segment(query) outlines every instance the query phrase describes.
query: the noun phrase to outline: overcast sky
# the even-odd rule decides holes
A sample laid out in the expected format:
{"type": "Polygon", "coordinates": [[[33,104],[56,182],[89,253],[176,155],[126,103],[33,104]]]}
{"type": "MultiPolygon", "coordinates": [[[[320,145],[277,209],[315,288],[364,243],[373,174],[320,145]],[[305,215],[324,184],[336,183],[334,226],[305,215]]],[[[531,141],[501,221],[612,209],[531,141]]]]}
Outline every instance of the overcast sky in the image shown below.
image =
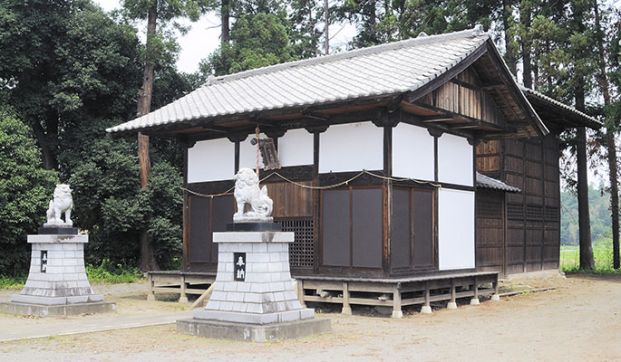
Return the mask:
{"type": "MultiPolygon", "coordinates": [[[[205,58],[217,48],[219,44],[220,28],[220,20],[216,13],[208,13],[200,18],[196,23],[187,22],[191,27],[190,31],[177,39],[181,49],[177,63],[178,69],[184,72],[194,72],[198,70],[198,66],[200,61],[205,58]]],[[[355,30],[353,26],[346,24],[335,24],[330,26],[330,34],[333,34],[330,43],[331,47],[340,48],[344,48],[347,43],[355,35],[355,30]]],[[[109,11],[120,8],[120,0],[94,0],[94,2],[100,5],[105,11],[109,11]]],[[[323,24],[318,24],[319,29],[323,29],[323,24]]]]}

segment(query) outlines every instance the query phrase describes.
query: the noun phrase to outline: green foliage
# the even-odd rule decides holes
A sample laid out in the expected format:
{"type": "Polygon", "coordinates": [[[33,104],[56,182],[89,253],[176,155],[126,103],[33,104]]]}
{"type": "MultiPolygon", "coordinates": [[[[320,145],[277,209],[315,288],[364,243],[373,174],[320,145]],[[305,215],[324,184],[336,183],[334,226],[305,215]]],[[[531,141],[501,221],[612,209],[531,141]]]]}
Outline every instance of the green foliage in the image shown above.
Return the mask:
{"type": "Polygon", "coordinates": [[[454,0],[430,1],[415,0],[379,1],[358,1],[348,0],[341,3],[333,9],[338,20],[346,20],[356,25],[358,32],[349,46],[355,48],[362,47],[411,38],[422,32],[429,34],[438,34],[472,28],[476,24],[480,24],[489,29],[492,24],[495,14],[500,12],[501,2],[489,1],[458,1],[454,0]]]}
{"type": "Polygon", "coordinates": [[[46,170],[42,167],[38,151],[31,137],[28,127],[21,121],[5,110],[0,108],[0,256],[0,274],[16,275],[26,271],[29,263],[29,247],[26,241],[26,234],[35,232],[44,220],[49,198],[53,191],[57,176],[55,172],[46,170]]]}
{"type": "Polygon", "coordinates": [[[141,190],[138,181],[138,164],[134,142],[123,139],[114,139],[103,137],[92,142],[88,152],[82,153],[83,159],[73,167],[73,172],[69,181],[74,191],[76,223],[90,232],[91,241],[87,247],[88,262],[98,265],[108,258],[114,264],[137,265],[139,255],[138,244],[139,230],[147,229],[153,238],[158,262],[164,268],[170,268],[177,265],[181,249],[181,222],[182,194],[180,188],[182,181],[179,171],[168,162],[162,161],[154,164],[147,189],[141,190]]]}
{"type": "Polygon", "coordinates": [[[133,283],[139,281],[143,278],[143,275],[138,268],[120,264],[114,264],[108,259],[102,259],[101,263],[97,265],[87,265],[86,270],[88,278],[91,283],[104,283],[108,284],[129,283],[133,283]]]}
{"type": "Polygon", "coordinates": [[[166,22],[174,19],[183,17],[188,18],[192,21],[197,21],[201,14],[205,12],[214,1],[206,0],[123,0],[122,5],[127,16],[133,19],[147,19],[148,8],[156,7],[158,19],[166,22]]]}
{"type": "Polygon", "coordinates": [[[26,280],[26,277],[12,277],[4,276],[0,275],[0,289],[19,289],[23,288],[24,285],[26,280]]]}
{"type": "MultiPolygon", "coordinates": [[[[593,272],[605,274],[620,274],[621,271],[613,269],[612,239],[603,239],[594,244],[593,249],[595,264],[593,272]]],[[[561,270],[565,272],[580,272],[579,265],[579,246],[562,245],[560,254],[561,270]]]]}
{"type": "Polygon", "coordinates": [[[0,49],[5,49],[0,56],[0,79],[9,80],[12,85],[8,91],[10,103],[21,118],[31,126],[44,157],[44,165],[48,168],[58,168],[59,151],[77,141],[70,133],[77,124],[98,122],[103,118],[116,118],[125,119],[131,116],[141,77],[138,40],[135,30],[128,25],[116,23],[100,9],[87,0],[80,0],[67,2],[36,0],[26,2],[15,0],[2,0],[0,15],[0,49]]]}
{"type": "Polygon", "coordinates": [[[286,15],[281,13],[263,13],[242,15],[235,23],[231,30],[231,43],[220,48],[210,56],[208,60],[201,63],[201,71],[205,74],[223,75],[294,60],[293,48],[290,43],[288,33],[286,15]]]}
{"type": "MultiPolygon", "coordinates": [[[[589,186],[589,208],[591,223],[591,230],[592,240],[597,243],[603,240],[611,238],[610,198],[608,194],[589,186]]],[[[561,191],[561,245],[578,245],[579,238],[578,221],[578,207],[576,195],[568,191],[561,191]]]]}

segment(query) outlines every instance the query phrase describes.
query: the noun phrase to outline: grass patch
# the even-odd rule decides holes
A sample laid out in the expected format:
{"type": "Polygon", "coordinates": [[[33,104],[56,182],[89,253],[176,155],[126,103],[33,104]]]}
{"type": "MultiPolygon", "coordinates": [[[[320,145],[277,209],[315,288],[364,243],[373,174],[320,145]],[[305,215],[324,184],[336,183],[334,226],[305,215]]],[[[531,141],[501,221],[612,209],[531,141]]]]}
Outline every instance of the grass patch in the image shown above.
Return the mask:
{"type": "MultiPolygon", "coordinates": [[[[136,268],[119,265],[113,265],[108,261],[104,260],[99,266],[94,266],[90,265],[86,266],[86,270],[90,283],[103,283],[107,284],[130,283],[136,282],[143,279],[143,274],[136,268]]],[[[26,276],[11,277],[7,276],[0,276],[0,289],[19,289],[23,288],[27,278],[26,276]]]]}
{"type": "Polygon", "coordinates": [[[88,265],[86,268],[87,275],[90,282],[95,283],[105,283],[109,284],[128,283],[136,282],[142,279],[143,275],[138,268],[125,266],[120,264],[114,265],[108,260],[103,260],[99,266],[88,265]]]}
{"type": "MultiPolygon", "coordinates": [[[[596,242],[593,246],[593,251],[595,266],[593,272],[603,274],[621,274],[621,271],[618,271],[613,268],[613,262],[612,241],[607,239],[596,242]]],[[[560,256],[561,269],[565,272],[580,272],[579,265],[579,246],[561,245],[560,256]]]]}
{"type": "Polygon", "coordinates": [[[19,289],[23,288],[24,284],[25,284],[26,278],[25,276],[19,277],[14,277],[0,276],[0,289],[19,289]]]}

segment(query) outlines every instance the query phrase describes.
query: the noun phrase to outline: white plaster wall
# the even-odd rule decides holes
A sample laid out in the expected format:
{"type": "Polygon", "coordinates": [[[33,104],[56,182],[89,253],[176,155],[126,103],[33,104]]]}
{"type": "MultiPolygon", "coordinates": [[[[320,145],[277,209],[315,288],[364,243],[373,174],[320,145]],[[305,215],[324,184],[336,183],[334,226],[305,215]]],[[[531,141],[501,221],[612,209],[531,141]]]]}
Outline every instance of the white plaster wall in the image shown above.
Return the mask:
{"type": "Polygon", "coordinates": [[[226,138],[200,141],[199,141],[192,147],[188,149],[187,179],[188,183],[224,180],[232,179],[234,175],[235,157],[235,145],[226,138]]]}
{"type": "Polygon", "coordinates": [[[475,201],[475,197],[474,192],[469,191],[453,190],[444,188],[439,190],[438,222],[439,238],[438,242],[439,264],[439,269],[443,270],[466,269],[475,267],[475,219],[474,215],[475,201]]]}
{"type": "Polygon", "coordinates": [[[429,133],[426,128],[400,123],[393,130],[392,138],[393,142],[392,155],[393,176],[404,177],[425,180],[434,180],[434,138],[429,133]]]}
{"type": "Polygon", "coordinates": [[[288,130],[284,135],[284,136],[278,139],[278,155],[282,167],[306,165],[312,165],[314,160],[313,159],[314,148],[313,141],[313,135],[304,129],[295,129],[293,130],[288,130]]]}
{"type": "Polygon", "coordinates": [[[383,169],[383,128],[377,127],[371,122],[363,122],[359,123],[330,126],[325,132],[320,134],[319,169],[319,173],[356,171],[367,170],[379,170],[383,169]]]}
{"type": "Polygon", "coordinates": [[[447,183],[470,186],[473,186],[473,161],[473,147],[468,142],[466,138],[461,137],[449,134],[443,134],[438,140],[438,173],[439,181],[447,183]]]}
{"type": "MultiPolygon", "coordinates": [[[[240,159],[239,168],[248,168],[255,169],[256,165],[257,150],[257,146],[251,144],[251,140],[256,138],[256,134],[249,134],[245,140],[240,142],[240,159]]],[[[263,158],[259,158],[259,168],[263,169],[264,165],[262,159],[263,158]]],[[[259,137],[264,138],[268,137],[265,134],[261,133],[259,137]]]]}

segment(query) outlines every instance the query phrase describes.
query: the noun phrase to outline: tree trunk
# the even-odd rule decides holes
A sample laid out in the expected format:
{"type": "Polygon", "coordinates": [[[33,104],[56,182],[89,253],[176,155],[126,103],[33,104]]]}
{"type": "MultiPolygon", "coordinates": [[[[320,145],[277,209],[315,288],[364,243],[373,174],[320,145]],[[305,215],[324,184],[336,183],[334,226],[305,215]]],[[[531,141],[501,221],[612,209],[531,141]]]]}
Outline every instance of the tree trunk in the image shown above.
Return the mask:
{"type": "MultiPolygon", "coordinates": [[[[156,4],[149,8],[148,12],[147,31],[147,41],[144,74],[143,75],[143,83],[138,103],[137,115],[141,116],[150,112],[152,96],[154,75],[154,63],[150,48],[152,40],[156,33],[157,9],[156,4]]],[[[151,239],[147,230],[140,230],[140,269],[143,271],[155,270],[159,269],[155,257],[151,239]]],[[[138,153],[140,172],[140,184],[143,189],[147,187],[150,170],[149,143],[149,136],[139,133],[138,136],[138,153]]]]}
{"type": "Polygon", "coordinates": [[[48,112],[46,122],[46,128],[44,129],[40,122],[34,122],[32,125],[32,129],[38,144],[41,150],[42,162],[45,169],[54,170],[58,170],[58,114],[55,112],[48,112]]]}
{"type": "Polygon", "coordinates": [[[221,0],[221,46],[228,44],[230,40],[230,15],[231,5],[230,0],[221,0]]]}
{"type": "MultiPolygon", "coordinates": [[[[590,221],[588,191],[587,158],[586,130],[583,126],[577,129],[577,150],[578,196],[579,227],[580,261],[580,269],[585,270],[592,270],[594,266],[590,226],[590,221]]],[[[575,91],[576,109],[584,111],[585,98],[583,86],[581,82],[577,82],[578,86],[577,85],[575,91]]]]}
{"type": "Polygon", "coordinates": [[[615,138],[615,133],[611,126],[607,128],[606,140],[608,153],[609,175],[609,180],[611,185],[610,190],[611,194],[610,198],[611,208],[613,247],[613,265],[614,269],[620,269],[619,229],[619,213],[618,180],[618,175],[617,160],[615,138]]]}
{"type": "MultiPolygon", "coordinates": [[[[606,124],[606,134],[605,138],[608,155],[611,213],[613,244],[613,265],[614,269],[620,269],[619,240],[619,214],[618,173],[614,123],[607,119],[606,124]]],[[[600,72],[598,82],[602,92],[605,107],[609,106],[611,102],[610,89],[606,68],[606,57],[604,49],[604,34],[601,28],[598,5],[597,1],[594,1],[594,10],[598,52],[598,62],[600,72]]]]}
{"type": "Polygon", "coordinates": [[[502,0],[503,11],[502,16],[503,18],[504,36],[506,52],[505,56],[505,60],[507,64],[509,69],[513,75],[517,77],[517,64],[516,53],[512,42],[512,38],[509,30],[511,26],[511,20],[513,17],[513,8],[512,6],[513,4],[511,0],[502,0]]]}
{"type": "Polygon", "coordinates": [[[329,4],[328,0],[324,0],[324,22],[325,20],[324,33],[325,40],[324,47],[325,55],[329,55],[330,50],[330,46],[329,44],[330,40],[329,35],[329,27],[330,23],[329,18],[329,4]]]}
{"type": "MultiPolygon", "coordinates": [[[[524,86],[528,88],[532,88],[532,73],[531,46],[531,42],[527,34],[522,34],[521,37],[522,54],[523,70],[523,82],[524,86]]],[[[528,1],[522,1],[520,4],[520,22],[522,23],[524,31],[529,31],[531,23],[531,10],[530,5],[528,1]]]]}

